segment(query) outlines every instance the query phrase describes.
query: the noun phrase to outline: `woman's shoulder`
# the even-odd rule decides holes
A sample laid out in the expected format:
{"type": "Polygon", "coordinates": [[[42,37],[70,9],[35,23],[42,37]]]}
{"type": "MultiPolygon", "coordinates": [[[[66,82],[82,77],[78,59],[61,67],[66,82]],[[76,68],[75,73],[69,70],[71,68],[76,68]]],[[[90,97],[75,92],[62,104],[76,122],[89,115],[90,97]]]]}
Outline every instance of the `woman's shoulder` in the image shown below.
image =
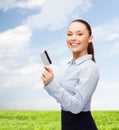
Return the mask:
{"type": "Polygon", "coordinates": [[[83,71],[87,71],[99,73],[99,69],[97,65],[94,61],[90,60],[87,60],[86,62],[81,65],[81,67],[83,71]]]}

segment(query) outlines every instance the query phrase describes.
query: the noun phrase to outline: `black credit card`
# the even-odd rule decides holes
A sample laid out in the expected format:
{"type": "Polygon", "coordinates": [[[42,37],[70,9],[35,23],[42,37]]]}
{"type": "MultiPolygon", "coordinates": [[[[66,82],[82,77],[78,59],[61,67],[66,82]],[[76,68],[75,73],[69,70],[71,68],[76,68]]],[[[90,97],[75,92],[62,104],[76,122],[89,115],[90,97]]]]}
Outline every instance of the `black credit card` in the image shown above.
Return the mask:
{"type": "Polygon", "coordinates": [[[40,56],[44,65],[48,65],[52,64],[52,62],[49,56],[47,51],[46,50],[44,51],[40,54],[40,56]]]}

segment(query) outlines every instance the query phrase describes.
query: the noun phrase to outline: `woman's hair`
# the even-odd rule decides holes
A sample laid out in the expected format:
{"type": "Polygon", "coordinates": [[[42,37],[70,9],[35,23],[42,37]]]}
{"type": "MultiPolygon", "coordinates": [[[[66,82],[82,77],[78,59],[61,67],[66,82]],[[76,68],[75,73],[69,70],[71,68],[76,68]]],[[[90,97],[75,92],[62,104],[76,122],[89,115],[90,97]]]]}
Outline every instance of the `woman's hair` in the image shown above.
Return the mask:
{"type": "MultiPolygon", "coordinates": [[[[77,20],[73,20],[72,23],[74,22],[78,22],[82,23],[86,26],[90,36],[92,35],[92,32],[91,27],[87,21],[80,19],[75,19],[77,20]]],[[[88,53],[88,54],[92,54],[92,59],[95,63],[96,61],[94,55],[94,49],[93,44],[94,43],[90,42],[87,49],[88,53]]]]}

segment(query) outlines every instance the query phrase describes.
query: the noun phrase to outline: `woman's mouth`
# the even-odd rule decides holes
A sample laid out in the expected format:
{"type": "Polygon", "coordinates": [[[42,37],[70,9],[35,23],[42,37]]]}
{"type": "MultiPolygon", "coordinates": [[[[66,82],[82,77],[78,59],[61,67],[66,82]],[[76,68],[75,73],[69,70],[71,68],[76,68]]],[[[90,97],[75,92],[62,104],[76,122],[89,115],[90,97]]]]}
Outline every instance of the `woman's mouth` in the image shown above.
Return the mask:
{"type": "Polygon", "coordinates": [[[75,48],[79,46],[81,44],[77,43],[70,43],[70,46],[73,48],[75,48]]]}

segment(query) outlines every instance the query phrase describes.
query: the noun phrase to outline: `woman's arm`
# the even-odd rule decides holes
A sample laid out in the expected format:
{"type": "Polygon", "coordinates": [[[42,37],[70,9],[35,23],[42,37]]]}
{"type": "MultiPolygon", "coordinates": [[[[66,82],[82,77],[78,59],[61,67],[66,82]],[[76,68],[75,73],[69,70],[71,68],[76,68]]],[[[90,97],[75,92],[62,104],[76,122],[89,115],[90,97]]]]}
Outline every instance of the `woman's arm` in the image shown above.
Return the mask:
{"type": "Polygon", "coordinates": [[[79,113],[83,108],[87,101],[91,98],[94,91],[97,85],[98,80],[99,78],[99,74],[96,68],[93,67],[86,70],[85,69],[83,73],[82,71],[82,75],[78,78],[79,82],[77,84],[74,88],[74,95],[70,94],[66,89],[61,86],[60,85],[53,77],[52,71],[47,68],[49,70],[46,70],[45,74],[42,75],[44,75],[42,79],[43,79],[46,84],[46,86],[44,87],[49,94],[57,100],[65,110],[70,111],[73,113],[79,113]]]}

